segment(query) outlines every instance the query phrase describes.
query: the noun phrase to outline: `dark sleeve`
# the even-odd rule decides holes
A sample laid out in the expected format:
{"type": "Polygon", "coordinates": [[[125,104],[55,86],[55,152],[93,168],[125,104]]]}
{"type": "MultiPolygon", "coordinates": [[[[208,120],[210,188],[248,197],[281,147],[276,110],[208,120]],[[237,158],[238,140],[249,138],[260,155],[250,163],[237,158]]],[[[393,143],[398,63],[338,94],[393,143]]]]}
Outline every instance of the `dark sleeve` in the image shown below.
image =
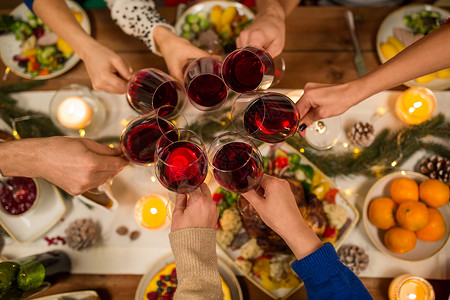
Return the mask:
{"type": "Polygon", "coordinates": [[[291,265],[293,269],[304,282],[307,294],[309,300],[320,299],[373,299],[357,276],[340,262],[339,258],[332,244],[326,242],[322,247],[304,258],[300,260],[294,261],[291,265]]]}
{"type": "Polygon", "coordinates": [[[34,13],[33,8],[32,10],[32,6],[34,2],[34,0],[23,0],[23,1],[25,4],[29,9],[30,10],[34,13]]]}

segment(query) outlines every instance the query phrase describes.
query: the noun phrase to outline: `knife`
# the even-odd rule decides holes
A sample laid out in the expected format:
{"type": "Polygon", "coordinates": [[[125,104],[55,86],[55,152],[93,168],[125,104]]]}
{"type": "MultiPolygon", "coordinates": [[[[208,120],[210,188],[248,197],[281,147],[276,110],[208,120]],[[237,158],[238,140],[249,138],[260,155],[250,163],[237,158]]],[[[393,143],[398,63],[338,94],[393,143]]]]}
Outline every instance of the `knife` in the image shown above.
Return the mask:
{"type": "Polygon", "coordinates": [[[346,22],[350,32],[351,36],[356,52],[356,54],[354,60],[357,72],[358,72],[359,76],[362,76],[367,73],[366,67],[363,59],[357,36],[355,27],[354,18],[352,11],[348,10],[346,10],[344,15],[345,15],[346,22]]]}

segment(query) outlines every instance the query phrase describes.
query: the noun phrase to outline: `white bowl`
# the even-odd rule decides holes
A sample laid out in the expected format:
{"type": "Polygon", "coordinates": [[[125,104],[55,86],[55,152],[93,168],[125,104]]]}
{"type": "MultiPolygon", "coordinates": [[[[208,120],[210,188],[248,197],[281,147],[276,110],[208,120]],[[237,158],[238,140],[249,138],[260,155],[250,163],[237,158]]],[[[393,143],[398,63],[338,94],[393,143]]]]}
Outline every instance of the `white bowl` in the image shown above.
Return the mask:
{"type": "Polygon", "coordinates": [[[403,177],[411,178],[419,184],[429,178],[426,176],[419,173],[406,171],[401,171],[386,175],[377,181],[369,190],[365,198],[363,209],[363,220],[365,229],[372,243],[382,252],[399,259],[410,261],[418,261],[427,259],[438,253],[445,245],[449,239],[450,231],[449,227],[450,225],[450,204],[438,208],[446,222],[447,231],[445,235],[441,240],[433,242],[428,242],[417,239],[416,247],[411,251],[401,254],[395,253],[386,248],[383,241],[385,231],[378,228],[371,223],[368,218],[368,208],[371,201],[377,198],[384,197],[390,197],[389,187],[395,179],[403,177]]]}

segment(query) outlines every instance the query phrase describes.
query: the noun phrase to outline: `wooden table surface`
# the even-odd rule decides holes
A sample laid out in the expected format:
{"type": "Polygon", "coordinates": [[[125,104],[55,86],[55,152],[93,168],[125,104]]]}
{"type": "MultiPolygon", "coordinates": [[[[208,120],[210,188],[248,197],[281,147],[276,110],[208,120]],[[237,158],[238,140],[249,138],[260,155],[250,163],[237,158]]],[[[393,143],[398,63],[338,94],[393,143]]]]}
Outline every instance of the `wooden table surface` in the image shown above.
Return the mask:
{"type": "MultiPolygon", "coordinates": [[[[349,32],[344,21],[343,13],[346,8],[340,7],[299,7],[288,17],[286,45],[283,54],[287,67],[284,77],[276,88],[303,88],[306,82],[341,83],[354,79],[358,76],[353,63],[354,51],[349,32]]],[[[163,59],[150,53],[140,41],[123,33],[111,20],[109,11],[105,9],[91,9],[87,11],[92,24],[93,34],[99,42],[112,49],[128,60],[135,70],[150,66],[167,71],[163,59]]],[[[54,286],[38,296],[54,294],[60,292],[95,289],[104,300],[124,300],[133,299],[141,275],[71,275],[60,280],[54,286]]],[[[375,42],[377,29],[385,16],[395,9],[390,7],[367,8],[355,7],[350,9],[354,12],[358,35],[368,72],[380,64],[376,51],[375,42]]],[[[47,81],[39,90],[55,90],[68,83],[77,83],[91,86],[83,62],[62,76],[47,81]]],[[[360,278],[375,299],[388,299],[387,294],[389,284],[392,278],[360,278]]],[[[271,298],[265,294],[243,277],[239,277],[245,299],[263,300],[271,298]]],[[[430,280],[435,289],[437,299],[447,299],[450,292],[450,280],[430,280]]],[[[8,13],[21,1],[15,0],[0,2],[0,14],[8,13]]],[[[173,23],[175,18],[175,8],[160,8],[161,12],[166,19],[173,23]]],[[[303,287],[288,299],[306,299],[306,292],[303,287]]],[[[27,81],[11,73],[5,83],[27,81]]],[[[0,61],[0,71],[6,67],[0,61]]],[[[403,86],[395,89],[405,89],[403,86]]]]}

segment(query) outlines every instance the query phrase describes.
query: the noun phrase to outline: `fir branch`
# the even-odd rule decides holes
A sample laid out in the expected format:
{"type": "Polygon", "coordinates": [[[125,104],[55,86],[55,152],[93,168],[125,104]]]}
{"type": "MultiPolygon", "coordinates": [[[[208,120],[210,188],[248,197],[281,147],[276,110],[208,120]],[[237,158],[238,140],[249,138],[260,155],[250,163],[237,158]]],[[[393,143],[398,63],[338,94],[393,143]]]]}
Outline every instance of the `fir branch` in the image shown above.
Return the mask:
{"type": "Polygon", "coordinates": [[[19,83],[4,84],[0,85],[0,92],[6,94],[25,91],[41,86],[45,84],[45,81],[40,80],[37,80],[33,81],[27,81],[19,83]]]}

